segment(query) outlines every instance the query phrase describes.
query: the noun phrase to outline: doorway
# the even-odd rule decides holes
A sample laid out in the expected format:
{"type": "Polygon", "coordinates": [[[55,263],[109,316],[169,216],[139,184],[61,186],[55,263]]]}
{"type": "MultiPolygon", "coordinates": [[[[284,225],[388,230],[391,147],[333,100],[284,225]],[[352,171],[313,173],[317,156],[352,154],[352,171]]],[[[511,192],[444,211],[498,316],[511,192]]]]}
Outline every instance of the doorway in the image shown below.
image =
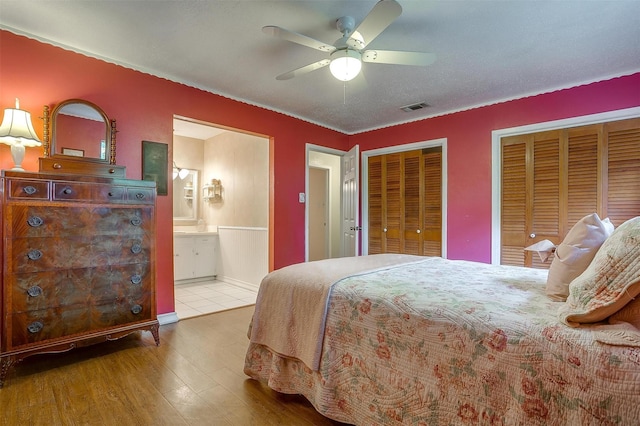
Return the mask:
{"type": "MultiPolygon", "coordinates": [[[[200,178],[191,182],[188,202],[197,204],[197,216],[190,221],[181,220],[174,215],[174,273],[177,317],[209,313],[253,303],[262,277],[268,273],[270,256],[269,239],[270,204],[272,196],[269,185],[271,164],[269,152],[270,138],[191,119],[175,116],[174,121],[173,165],[176,170],[188,169],[197,172],[200,178]],[[178,273],[177,255],[185,254],[195,270],[190,274],[178,273]],[[176,243],[187,239],[190,246],[185,248],[176,243]],[[199,242],[204,239],[210,240],[211,244],[205,247],[199,242]],[[185,308],[182,316],[179,308],[185,308]]],[[[186,197],[181,193],[177,193],[174,186],[173,197],[186,197]]]]}
{"type": "Polygon", "coordinates": [[[306,151],[305,217],[305,261],[356,255],[357,251],[356,237],[357,219],[357,147],[348,152],[307,144],[306,151]],[[345,207],[350,207],[349,212],[353,211],[356,215],[350,215],[345,212],[345,207]],[[351,180],[345,183],[345,174],[351,176],[351,180]],[[348,226],[345,221],[345,215],[349,216],[348,226]],[[347,238],[349,244],[344,244],[347,238]]]}

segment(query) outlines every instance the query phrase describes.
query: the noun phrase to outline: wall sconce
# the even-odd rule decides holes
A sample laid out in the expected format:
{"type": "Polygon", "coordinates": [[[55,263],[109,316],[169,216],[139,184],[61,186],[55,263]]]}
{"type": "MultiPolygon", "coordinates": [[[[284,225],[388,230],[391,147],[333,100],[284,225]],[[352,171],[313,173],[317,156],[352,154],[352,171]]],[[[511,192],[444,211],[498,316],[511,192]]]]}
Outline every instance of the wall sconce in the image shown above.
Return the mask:
{"type": "Polygon", "coordinates": [[[25,171],[22,167],[22,163],[25,153],[25,147],[33,147],[42,145],[32,125],[30,114],[29,112],[19,109],[19,101],[16,97],[16,105],[15,109],[7,108],[4,112],[4,117],[0,129],[0,143],[11,146],[11,152],[14,163],[14,167],[10,170],[19,171],[25,171]]]}
{"type": "Polygon", "coordinates": [[[221,180],[217,179],[211,179],[211,181],[203,186],[203,200],[210,202],[222,202],[222,189],[221,180]]]}
{"type": "Polygon", "coordinates": [[[179,168],[176,164],[174,160],[173,165],[173,180],[175,180],[178,175],[182,181],[189,173],[189,169],[179,168]]]}

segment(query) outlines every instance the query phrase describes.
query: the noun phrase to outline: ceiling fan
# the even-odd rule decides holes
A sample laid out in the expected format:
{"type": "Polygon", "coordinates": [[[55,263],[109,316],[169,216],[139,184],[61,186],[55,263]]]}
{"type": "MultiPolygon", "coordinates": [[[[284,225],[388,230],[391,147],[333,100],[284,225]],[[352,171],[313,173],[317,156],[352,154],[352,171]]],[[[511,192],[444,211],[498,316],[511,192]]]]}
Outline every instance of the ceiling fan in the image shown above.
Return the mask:
{"type": "Polygon", "coordinates": [[[332,45],[322,42],[301,34],[276,26],[266,26],[261,29],[266,34],[325,52],[330,54],[329,58],[318,61],[277,76],[276,80],[286,80],[302,75],[329,65],[332,75],[342,81],[349,81],[356,77],[361,70],[362,62],[422,66],[430,65],[436,58],[435,54],[418,52],[379,50],[364,50],[367,46],[395,20],[402,12],[402,8],[396,0],[380,0],[373,8],[356,29],[354,17],[346,16],[336,19],[336,28],[344,35],[332,45]]]}

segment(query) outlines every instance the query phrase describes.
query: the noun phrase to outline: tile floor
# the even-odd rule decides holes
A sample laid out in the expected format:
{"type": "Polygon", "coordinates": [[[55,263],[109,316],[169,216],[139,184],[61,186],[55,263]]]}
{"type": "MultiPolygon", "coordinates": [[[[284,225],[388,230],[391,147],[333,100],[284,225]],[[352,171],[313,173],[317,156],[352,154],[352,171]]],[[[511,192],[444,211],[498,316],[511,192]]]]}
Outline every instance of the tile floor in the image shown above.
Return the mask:
{"type": "Polygon", "coordinates": [[[198,283],[181,284],[175,285],[175,310],[179,319],[183,319],[244,306],[255,304],[257,292],[241,287],[221,281],[203,281],[198,283]]]}

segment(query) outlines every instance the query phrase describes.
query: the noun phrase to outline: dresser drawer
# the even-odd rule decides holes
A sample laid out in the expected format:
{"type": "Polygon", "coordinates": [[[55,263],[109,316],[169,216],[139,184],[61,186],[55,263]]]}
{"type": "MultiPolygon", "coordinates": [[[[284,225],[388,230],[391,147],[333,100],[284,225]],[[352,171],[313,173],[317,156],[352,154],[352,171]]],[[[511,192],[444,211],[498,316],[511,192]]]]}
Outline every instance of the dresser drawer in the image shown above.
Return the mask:
{"type": "Polygon", "coordinates": [[[93,197],[92,185],[79,182],[53,182],[53,200],[56,201],[66,200],[79,201],[91,201],[93,197]]]}
{"type": "Polygon", "coordinates": [[[136,235],[151,234],[153,231],[152,208],[100,207],[96,206],[78,207],[61,207],[54,209],[45,204],[25,205],[17,204],[7,207],[6,220],[11,222],[12,226],[11,231],[14,237],[48,237],[57,236],[61,238],[72,236],[105,235],[136,235]]]}
{"type": "Polygon", "coordinates": [[[29,344],[87,332],[91,330],[91,315],[86,305],[75,305],[61,308],[46,309],[13,314],[11,317],[11,344],[14,348],[29,344]]]}
{"type": "Polygon", "coordinates": [[[137,298],[129,298],[111,303],[98,304],[91,306],[91,323],[94,328],[107,328],[116,326],[122,324],[148,320],[154,318],[152,315],[151,302],[152,298],[150,293],[147,292],[137,298]]]}
{"type": "Polygon", "coordinates": [[[16,238],[11,241],[13,254],[8,261],[8,273],[22,273],[95,267],[100,266],[122,265],[148,262],[151,254],[150,240],[147,235],[135,236],[116,236],[105,235],[92,237],[71,237],[60,239],[54,237],[36,238],[16,238]]]}
{"type": "Polygon", "coordinates": [[[156,191],[155,188],[143,187],[127,187],[127,201],[131,203],[150,204],[154,204],[156,191]]]}
{"type": "Polygon", "coordinates": [[[125,186],[105,185],[96,185],[94,188],[94,201],[98,202],[117,203],[121,203],[126,200],[127,193],[127,189],[125,186]]]}
{"type": "Polygon", "coordinates": [[[7,198],[10,200],[14,199],[19,200],[49,200],[49,193],[50,183],[47,181],[38,180],[18,179],[6,178],[7,186],[7,198]]]}
{"type": "Polygon", "coordinates": [[[151,306],[152,295],[148,292],[136,298],[131,298],[92,305],[77,305],[17,313],[11,315],[11,344],[14,348],[30,344],[104,329],[141,321],[145,321],[153,318],[151,306]]]}
{"type": "Polygon", "coordinates": [[[62,272],[55,271],[21,274],[13,274],[6,277],[11,293],[11,304],[9,308],[11,313],[16,313],[83,304],[98,304],[129,299],[141,299],[144,293],[150,292],[152,280],[149,263],[136,264],[122,266],[70,269],[62,272]]]}
{"type": "Polygon", "coordinates": [[[132,299],[139,299],[151,290],[152,277],[149,263],[140,263],[136,264],[108,267],[110,268],[96,268],[96,273],[91,282],[91,300],[92,304],[100,304],[104,302],[132,299]]]}
{"type": "Polygon", "coordinates": [[[95,270],[84,268],[82,269],[71,269],[63,272],[57,271],[7,275],[6,280],[11,292],[11,312],[16,313],[83,304],[89,303],[91,298],[92,277],[96,275],[95,270]]]}

